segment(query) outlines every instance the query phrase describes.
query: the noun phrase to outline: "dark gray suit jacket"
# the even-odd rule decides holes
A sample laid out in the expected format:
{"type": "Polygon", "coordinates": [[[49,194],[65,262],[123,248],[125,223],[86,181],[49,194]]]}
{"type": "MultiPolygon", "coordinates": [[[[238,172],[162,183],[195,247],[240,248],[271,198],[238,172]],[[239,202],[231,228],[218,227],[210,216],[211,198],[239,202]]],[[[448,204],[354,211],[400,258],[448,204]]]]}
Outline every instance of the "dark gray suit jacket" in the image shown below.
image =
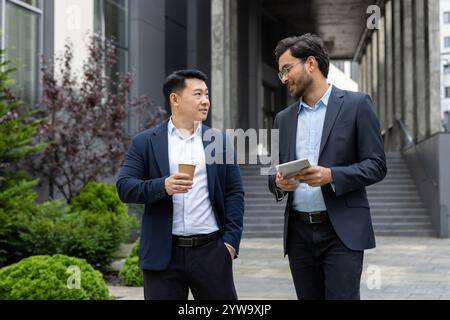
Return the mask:
{"type": "MultiPolygon", "coordinates": [[[[321,188],[330,220],[340,240],[351,250],[362,250],[375,247],[375,241],[370,212],[365,187],[380,181],[385,177],[387,171],[384,148],[378,120],[374,112],[371,98],[366,94],[346,91],[333,87],[327,108],[322,136],[318,165],[331,169],[335,187],[335,192],[329,184],[321,188]]],[[[274,128],[280,130],[279,162],[283,163],[296,160],[296,138],[299,101],[277,114],[274,123],[274,128]]],[[[286,254],[289,215],[294,193],[289,193],[285,214],[284,239],[284,249],[286,254]]],[[[285,195],[283,191],[277,188],[275,182],[275,176],[269,176],[269,189],[276,197],[277,201],[281,201],[285,195]]]]}

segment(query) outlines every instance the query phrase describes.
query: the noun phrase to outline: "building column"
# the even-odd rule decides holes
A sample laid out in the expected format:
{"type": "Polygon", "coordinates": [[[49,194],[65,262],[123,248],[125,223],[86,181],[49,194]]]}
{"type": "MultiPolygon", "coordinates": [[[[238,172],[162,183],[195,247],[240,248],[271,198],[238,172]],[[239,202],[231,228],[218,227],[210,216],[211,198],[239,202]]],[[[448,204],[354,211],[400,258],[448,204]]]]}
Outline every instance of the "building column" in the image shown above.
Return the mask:
{"type": "Polygon", "coordinates": [[[261,8],[260,1],[256,0],[249,0],[249,17],[248,21],[249,25],[248,36],[249,41],[248,70],[248,102],[247,100],[248,108],[248,124],[249,128],[259,129],[262,122],[263,113],[261,109],[262,101],[262,73],[261,50],[261,8]]]}
{"type": "Polygon", "coordinates": [[[238,122],[238,111],[237,76],[237,69],[238,65],[237,54],[238,36],[237,29],[237,0],[221,1],[223,0],[211,0],[211,57],[212,61],[211,70],[211,99],[212,127],[224,130],[230,128],[235,128],[238,122]]]}
{"type": "Polygon", "coordinates": [[[366,53],[367,57],[366,62],[367,69],[366,80],[367,90],[366,92],[372,97],[373,97],[372,86],[373,81],[372,80],[372,75],[373,71],[372,64],[373,57],[372,59],[373,54],[372,47],[372,43],[369,41],[367,44],[366,49],[366,53]]]}
{"type": "Polygon", "coordinates": [[[392,0],[388,0],[385,4],[385,44],[386,66],[385,83],[386,81],[386,127],[389,129],[387,133],[387,142],[386,146],[388,151],[395,151],[395,144],[393,140],[393,132],[395,124],[394,113],[394,70],[393,57],[394,53],[393,46],[393,23],[392,0]]]}
{"type": "MultiPolygon", "coordinates": [[[[165,0],[151,0],[149,1],[129,1],[129,69],[135,71],[135,81],[132,88],[132,95],[136,96],[147,95],[158,106],[164,107],[166,104],[162,91],[162,86],[166,76],[165,65],[165,0]]],[[[131,134],[138,130],[140,121],[139,116],[131,113],[128,118],[128,129],[131,134]]]]}
{"type": "Polygon", "coordinates": [[[403,56],[401,62],[403,62],[403,76],[404,82],[403,99],[402,103],[405,111],[403,119],[412,137],[415,137],[416,126],[414,121],[415,115],[416,102],[414,99],[414,81],[415,77],[414,68],[414,49],[413,27],[414,29],[413,20],[413,8],[412,10],[413,0],[402,0],[403,24],[403,37],[402,41],[403,47],[403,56]]]}
{"type": "Polygon", "coordinates": [[[417,129],[416,132],[416,141],[421,141],[426,138],[426,133],[427,113],[429,113],[428,107],[425,102],[426,84],[426,68],[425,68],[427,61],[426,57],[425,38],[425,22],[423,18],[424,6],[425,0],[414,0],[414,24],[415,54],[415,65],[414,69],[416,75],[414,85],[415,83],[414,93],[415,91],[417,129]]]}
{"type": "Polygon", "coordinates": [[[440,37],[439,1],[431,0],[427,0],[426,3],[427,7],[426,10],[428,21],[425,25],[427,29],[425,33],[428,39],[427,47],[428,57],[428,66],[426,73],[428,77],[427,97],[426,99],[428,106],[428,115],[430,116],[429,123],[429,135],[440,132],[442,127],[441,118],[440,89],[440,65],[441,67],[440,58],[440,37]]]}
{"type": "Polygon", "coordinates": [[[372,56],[371,63],[371,79],[372,77],[371,86],[371,94],[375,108],[375,111],[380,118],[379,92],[378,71],[379,64],[378,61],[379,56],[378,53],[378,31],[374,31],[371,36],[371,47],[372,51],[371,56],[372,56]]]}
{"type": "Polygon", "coordinates": [[[129,62],[130,70],[136,70],[136,77],[134,87],[133,94],[138,95],[147,94],[156,103],[161,106],[165,105],[164,98],[162,92],[162,85],[165,78],[165,9],[164,0],[152,0],[148,1],[130,1],[129,26],[130,30],[129,49],[129,62]]]}
{"type": "Polygon", "coordinates": [[[369,87],[369,61],[369,56],[367,46],[366,48],[363,57],[364,72],[363,87],[363,91],[367,93],[369,93],[370,92],[369,87]]]}
{"type": "Polygon", "coordinates": [[[387,112],[386,105],[386,86],[387,88],[386,79],[386,65],[385,42],[385,17],[381,16],[379,21],[378,40],[378,101],[378,105],[379,117],[381,126],[381,130],[385,132],[385,143],[387,142],[388,136],[388,127],[386,119],[387,112]]]}
{"type": "Polygon", "coordinates": [[[210,76],[211,68],[211,35],[210,31],[211,25],[211,9],[209,0],[190,0],[189,2],[187,16],[187,67],[199,70],[210,76]]]}
{"type": "MultiPolygon", "coordinates": [[[[394,122],[398,119],[403,119],[404,110],[403,99],[403,87],[404,83],[403,78],[403,66],[402,59],[403,55],[402,34],[403,34],[402,27],[402,16],[401,1],[392,0],[393,16],[393,60],[395,61],[393,78],[394,84],[394,104],[393,106],[394,122]]],[[[400,150],[404,141],[402,132],[397,123],[394,124],[394,133],[396,149],[400,150]]]]}
{"type": "Polygon", "coordinates": [[[365,90],[364,86],[365,86],[364,82],[365,78],[365,72],[364,67],[365,69],[364,61],[365,55],[362,55],[358,64],[358,79],[359,91],[360,91],[364,92],[365,90]]]}

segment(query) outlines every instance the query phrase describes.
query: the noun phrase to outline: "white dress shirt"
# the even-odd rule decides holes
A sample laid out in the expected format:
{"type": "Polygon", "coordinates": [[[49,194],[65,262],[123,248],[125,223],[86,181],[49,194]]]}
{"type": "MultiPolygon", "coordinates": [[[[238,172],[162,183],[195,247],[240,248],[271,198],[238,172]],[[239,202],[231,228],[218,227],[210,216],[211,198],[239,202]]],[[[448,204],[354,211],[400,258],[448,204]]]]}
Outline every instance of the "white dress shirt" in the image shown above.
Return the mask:
{"type": "Polygon", "coordinates": [[[214,215],[209,197],[207,174],[204,148],[202,138],[202,127],[201,122],[197,127],[193,135],[189,137],[184,137],[170,119],[168,126],[168,148],[170,171],[171,175],[178,173],[178,165],[181,163],[195,164],[196,165],[192,188],[187,194],[173,194],[173,222],[172,235],[187,236],[201,234],[208,234],[219,230],[218,224],[214,215]]]}

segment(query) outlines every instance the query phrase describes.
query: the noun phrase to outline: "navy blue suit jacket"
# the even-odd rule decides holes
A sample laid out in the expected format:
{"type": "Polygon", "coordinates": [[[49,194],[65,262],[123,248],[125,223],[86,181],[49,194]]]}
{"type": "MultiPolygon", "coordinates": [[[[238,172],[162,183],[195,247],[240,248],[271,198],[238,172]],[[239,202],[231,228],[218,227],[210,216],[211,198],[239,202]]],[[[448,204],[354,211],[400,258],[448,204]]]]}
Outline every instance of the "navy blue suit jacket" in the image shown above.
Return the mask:
{"type": "MultiPolygon", "coordinates": [[[[121,167],[116,185],[120,199],[126,203],[146,204],[142,222],[139,258],[139,267],[148,270],[163,270],[167,268],[170,261],[172,245],[173,199],[165,192],[165,179],[170,176],[170,170],[168,154],[168,119],[158,126],[143,132],[134,137],[125,159],[121,167]]],[[[223,241],[234,247],[238,253],[243,227],[244,201],[244,194],[242,180],[239,167],[234,156],[234,163],[226,164],[225,159],[222,164],[206,164],[209,196],[216,220],[220,229],[223,241]]],[[[216,151],[225,155],[227,143],[225,142],[222,150],[216,151]]],[[[204,141],[204,147],[208,146],[212,141],[204,141]]],[[[204,133],[209,129],[206,125],[202,127],[204,133]]],[[[226,140],[224,135],[220,133],[221,137],[226,140]]]]}
{"type": "MultiPolygon", "coordinates": [[[[374,112],[371,98],[366,94],[346,91],[333,87],[327,108],[322,135],[318,165],[331,169],[335,187],[334,192],[330,184],[322,187],[323,196],[330,220],[338,236],[345,246],[352,250],[362,250],[375,247],[375,240],[365,187],[380,181],[384,178],[387,172],[383,141],[381,136],[379,122],[374,112]]],[[[277,114],[274,123],[274,128],[280,130],[279,162],[283,163],[296,160],[296,138],[299,101],[277,114]]],[[[294,193],[288,193],[288,200],[285,212],[284,241],[284,249],[286,254],[289,215],[294,193]]],[[[275,176],[269,176],[269,188],[279,202],[285,196],[284,192],[276,187],[275,176]]]]}

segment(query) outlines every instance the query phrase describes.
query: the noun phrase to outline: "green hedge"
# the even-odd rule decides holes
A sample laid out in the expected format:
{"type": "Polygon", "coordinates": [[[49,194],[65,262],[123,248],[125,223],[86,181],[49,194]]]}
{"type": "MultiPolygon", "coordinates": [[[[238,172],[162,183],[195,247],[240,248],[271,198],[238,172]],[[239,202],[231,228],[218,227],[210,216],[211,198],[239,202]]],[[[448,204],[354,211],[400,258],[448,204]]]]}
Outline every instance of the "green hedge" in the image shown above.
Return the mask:
{"type": "Polygon", "coordinates": [[[108,289],[104,281],[101,273],[95,270],[85,260],[59,255],[53,256],[35,256],[24,259],[18,263],[0,269],[0,300],[106,300],[110,299],[108,289]],[[74,274],[69,267],[76,266],[79,270],[79,288],[77,288],[77,283],[74,279],[74,274]]]}
{"type": "Polygon", "coordinates": [[[51,255],[59,253],[65,253],[66,244],[73,236],[72,230],[68,227],[72,224],[68,208],[65,202],[61,200],[54,200],[36,206],[31,214],[20,214],[16,225],[19,235],[19,239],[15,241],[15,247],[16,253],[20,256],[47,255],[51,255]]]}
{"type": "Polygon", "coordinates": [[[119,273],[119,277],[127,286],[138,287],[142,287],[144,283],[143,274],[142,269],[138,265],[139,240],[138,238],[132,248],[126,260],[119,273]]]}
{"type": "Polygon", "coordinates": [[[107,271],[121,243],[127,240],[131,227],[136,224],[136,220],[128,216],[126,206],[120,201],[114,186],[97,183],[90,183],[81,190],[79,195],[73,198],[69,206],[61,201],[51,201],[38,206],[33,214],[24,214],[18,223],[19,238],[15,248],[25,256],[47,254],[47,255],[60,254],[86,259],[93,267],[102,271],[107,271]]]}

